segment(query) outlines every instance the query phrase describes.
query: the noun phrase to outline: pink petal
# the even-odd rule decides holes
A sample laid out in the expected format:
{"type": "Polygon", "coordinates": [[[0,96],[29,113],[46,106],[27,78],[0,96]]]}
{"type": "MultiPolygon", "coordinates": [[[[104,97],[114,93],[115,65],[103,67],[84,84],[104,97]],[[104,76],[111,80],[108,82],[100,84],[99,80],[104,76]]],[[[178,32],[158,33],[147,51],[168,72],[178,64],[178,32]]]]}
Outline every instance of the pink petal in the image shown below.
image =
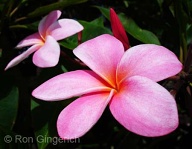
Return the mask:
{"type": "Polygon", "coordinates": [[[123,26],[115,11],[111,8],[110,9],[110,18],[112,30],[114,36],[122,42],[125,50],[128,50],[126,49],[130,48],[129,41],[127,35],[123,26]]]}
{"type": "Polygon", "coordinates": [[[25,59],[31,54],[37,50],[42,46],[39,45],[35,45],[29,48],[29,49],[18,56],[14,58],[14,59],[9,62],[5,69],[6,70],[18,64],[25,59]]]}
{"type": "Polygon", "coordinates": [[[111,93],[107,92],[95,93],[87,95],[85,95],[76,100],[66,107],[60,114],[57,121],[57,128],[59,136],[64,139],[73,139],[78,138],[82,136],[91,129],[101,116],[105,109],[113,94],[113,90],[112,89],[111,93]]]}
{"type": "Polygon", "coordinates": [[[78,70],[76,71],[68,72],[57,76],[47,81],[35,89],[32,94],[35,97],[44,100],[53,101],[67,99],[72,97],[77,96],[88,93],[102,91],[108,91],[111,89],[110,88],[106,86],[102,79],[93,72],[88,70],[78,70]]]}
{"type": "Polygon", "coordinates": [[[33,34],[28,36],[21,41],[19,43],[16,47],[16,48],[20,48],[33,45],[36,44],[42,44],[43,42],[39,34],[40,33],[35,33],[33,34]]]}
{"type": "Polygon", "coordinates": [[[66,38],[75,34],[83,30],[83,26],[78,22],[74,20],[70,19],[62,19],[52,24],[47,30],[47,35],[51,35],[53,37],[57,40],[60,40],[66,38]]]}
{"type": "Polygon", "coordinates": [[[80,59],[89,67],[99,75],[111,85],[111,86],[115,87],[116,75],[116,71],[117,65],[119,62],[121,58],[124,53],[124,49],[122,43],[114,37],[110,35],[105,34],[85,42],[80,45],[75,49],[74,50],[74,54],[80,59]]]}
{"type": "Polygon", "coordinates": [[[48,27],[52,25],[61,15],[61,11],[57,10],[51,12],[41,20],[38,27],[39,33],[43,39],[45,38],[47,29],[48,29],[48,27]]]}
{"type": "Polygon", "coordinates": [[[173,131],[177,128],[178,124],[178,118],[177,107],[174,99],[168,91],[164,88],[158,84],[147,78],[138,76],[133,76],[123,81],[119,90],[119,93],[114,96],[110,104],[110,109],[115,119],[127,129],[137,134],[150,137],[159,136],[165,135],[173,131]]]}
{"type": "Polygon", "coordinates": [[[164,47],[150,44],[143,44],[141,45],[135,46],[126,51],[120,62],[118,66],[117,73],[118,81],[120,81],[128,77],[136,75],[142,76],[146,77],[155,81],[159,81],[174,75],[180,72],[182,68],[182,65],[180,61],[179,61],[174,53],[164,47]]]}
{"type": "Polygon", "coordinates": [[[51,36],[47,36],[45,43],[39,50],[34,53],[33,58],[33,62],[36,66],[44,68],[48,67],[52,67],[56,65],[57,65],[58,61],[59,61],[60,51],[60,47],[56,40],[52,37],[51,36]]]}

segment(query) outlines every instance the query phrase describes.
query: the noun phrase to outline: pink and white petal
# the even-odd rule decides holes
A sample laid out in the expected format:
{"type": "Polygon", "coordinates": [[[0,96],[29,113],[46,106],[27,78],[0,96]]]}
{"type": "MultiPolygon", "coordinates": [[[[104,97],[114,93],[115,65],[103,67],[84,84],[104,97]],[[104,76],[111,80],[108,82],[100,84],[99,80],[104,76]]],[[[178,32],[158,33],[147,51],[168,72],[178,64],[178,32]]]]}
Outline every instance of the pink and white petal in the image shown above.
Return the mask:
{"type": "Polygon", "coordinates": [[[60,53],[60,47],[56,40],[52,37],[51,36],[47,36],[46,40],[44,44],[39,50],[34,53],[33,58],[33,63],[37,66],[43,68],[49,67],[53,67],[58,64],[60,53]]]}
{"type": "Polygon", "coordinates": [[[79,98],[66,107],[60,114],[57,121],[57,128],[59,136],[64,139],[73,139],[78,138],[82,136],[92,128],[101,116],[105,109],[108,103],[113,95],[113,89],[110,94],[110,92],[96,93],[85,95],[79,98]]]}
{"type": "Polygon", "coordinates": [[[144,136],[152,137],[165,135],[173,131],[177,128],[178,124],[178,115],[176,103],[173,97],[167,90],[158,84],[147,78],[138,76],[133,76],[123,81],[120,87],[119,92],[115,95],[111,101],[110,105],[110,109],[115,119],[127,129],[137,134],[144,136]]]}
{"type": "Polygon", "coordinates": [[[76,56],[81,60],[89,67],[99,75],[105,80],[112,86],[115,87],[116,77],[116,69],[119,62],[121,58],[124,53],[124,48],[122,44],[119,40],[112,36],[107,34],[103,34],[105,35],[101,35],[93,39],[87,41],[81,44],[75,49],[73,51],[76,56]]]}
{"type": "Polygon", "coordinates": [[[15,66],[25,59],[31,54],[37,50],[42,46],[40,45],[34,45],[31,47],[26,51],[19,55],[9,62],[5,69],[6,70],[10,68],[15,66]]]}
{"type": "Polygon", "coordinates": [[[16,48],[20,48],[33,45],[36,44],[42,44],[43,42],[39,34],[40,33],[35,33],[33,34],[28,36],[21,41],[20,41],[16,47],[16,48]]]}
{"type": "Polygon", "coordinates": [[[88,70],[78,70],[74,71],[61,74],[47,81],[35,89],[32,93],[33,96],[39,99],[45,100],[48,101],[54,101],[67,99],[72,97],[79,96],[83,94],[91,93],[92,92],[107,91],[111,90],[110,88],[106,86],[104,81],[96,74],[92,71],[88,70]]]}
{"type": "Polygon", "coordinates": [[[43,39],[45,39],[47,28],[48,30],[48,27],[52,25],[61,15],[61,11],[59,10],[55,10],[51,12],[40,21],[38,28],[39,33],[43,39]]]}
{"type": "Polygon", "coordinates": [[[53,37],[57,40],[60,40],[66,38],[75,34],[83,30],[83,26],[78,22],[74,20],[70,19],[61,19],[54,23],[47,29],[47,33],[45,34],[50,35],[53,37]]]}
{"type": "Polygon", "coordinates": [[[174,53],[162,46],[155,45],[151,44],[143,44],[141,45],[135,46],[126,51],[120,62],[118,66],[117,73],[118,80],[119,82],[127,77],[137,75],[146,77],[155,81],[160,81],[171,76],[175,75],[181,71],[182,67],[182,65],[180,61],[179,61],[174,53]]]}

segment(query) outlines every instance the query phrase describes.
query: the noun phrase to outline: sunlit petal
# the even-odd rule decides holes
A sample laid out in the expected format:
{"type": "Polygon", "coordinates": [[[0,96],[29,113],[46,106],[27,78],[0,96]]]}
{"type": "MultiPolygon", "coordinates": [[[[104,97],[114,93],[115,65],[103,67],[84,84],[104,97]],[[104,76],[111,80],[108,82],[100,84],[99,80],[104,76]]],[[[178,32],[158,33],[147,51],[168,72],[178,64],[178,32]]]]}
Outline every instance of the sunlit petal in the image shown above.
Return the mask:
{"type": "Polygon", "coordinates": [[[47,67],[53,67],[53,66],[57,65],[58,61],[59,61],[60,51],[60,47],[56,40],[52,37],[51,36],[47,36],[45,43],[39,50],[34,53],[33,58],[33,62],[36,66],[44,68],[47,67]]]}
{"type": "Polygon", "coordinates": [[[52,101],[61,100],[69,98],[76,96],[79,96],[83,94],[94,92],[104,91],[108,91],[111,89],[110,88],[106,86],[102,79],[92,71],[87,70],[78,70],[76,71],[68,72],[57,76],[47,81],[34,90],[32,94],[35,97],[44,100],[52,101]]]}
{"type": "Polygon", "coordinates": [[[115,87],[116,77],[116,71],[117,65],[121,58],[124,53],[124,49],[122,43],[114,37],[110,35],[105,34],[85,42],[81,44],[75,49],[74,50],[74,54],[81,60],[89,67],[104,79],[110,84],[114,87],[115,87]]]}
{"type": "Polygon", "coordinates": [[[16,48],[20,48],[33,45],[36,44],[42,44],[42,40],[39,34],[40,33],[35,33],[33,34],[28,36],[21,41],[20,41],[16,47],[16,48]]]}
{"type": "Polygon", "coordinates": [[[152,137],[165,135],[171,132],[177,128],[178,124],[178,116],[176,103],[174,99],[168,91],[164,88],[158,84],[152,81],[147,78],[138,76],[134,76],[126,79],[122,83],[119,89],[119,93],[114,96],[110,104],[110,109],[113,115],[116,119],[118,121],[126,128],[131,131],[140,135],[152,137]]]}
{"type": "Polygon", "coordinates": [[[66,107],[60,114],[57,121],[57,127],[59,136],[64,139],[72,139],[81,137],[83,135],[91,129],[101,116],[105,109],[113,94],[112,90],[111,93],[107,92],[96,93],[85,95],[76,100],[66,107]]]}
{"type": "Polygon", "coordinates": [[[37,50],[42,46],[39,45],[35,45],[29,48],[29,49],[18,56],[14,58],[14,59],[9,62],[5,69],[6,70],[18,64],[25,59],[31,54],[37,50]]]}
{"type": "Polygon", "coordinates": [[[78,22],[74,20],[70,19],[60,19],[60,20],[52,24],[47,30],[47,34],[52,36],[53,37],[57,40],[60,40],[66,38],[75,34],[83,30],[83,26],[78,22]]]}
{"type": "Polygon", "coordinates": [[[41,20],[38,27],[39,34],[40,34],[42,38],[45,38],[46,34],[46,32],[49,26],[53,24],[60,16],[61,15],[61,11],[57,10],[51,12],[41,20]]]}
{"type": "Polygon", "coordinates": [[[155,81],[159,81],[174,75],[180,72],[182,68],[182,64],[181,63],[177,58],[174,53],[164,47],[156,45],[150,44],[144,44],[142,45],[135,46],[126,51],[125,53],[121,60],[119,66],[118,64],[117,74],[118,80],[119,82],[127,77],[137,75],[146,77],[155,81]]]}

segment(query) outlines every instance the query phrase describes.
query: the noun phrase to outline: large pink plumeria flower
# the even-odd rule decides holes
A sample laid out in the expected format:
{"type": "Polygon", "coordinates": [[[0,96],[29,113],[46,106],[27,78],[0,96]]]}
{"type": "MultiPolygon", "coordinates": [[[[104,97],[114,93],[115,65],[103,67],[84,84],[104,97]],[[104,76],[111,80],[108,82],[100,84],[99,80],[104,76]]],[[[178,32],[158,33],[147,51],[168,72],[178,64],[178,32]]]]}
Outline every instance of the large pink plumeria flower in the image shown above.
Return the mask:
{"type": "Polygon", "coordinates": [[[64,139],[70,139],[80,137],[92,128],[94,124],[98,121],[107,105],[109,105],[110,110],[115,119],[127,129],[137,134],[151,137],[164,135],[169,133],[176,129],[178,125],[178,118],[177,107],[174,99],[168,91],[156,82],[177,74],[182,69],[182,65],[174,54],[164,47],[150,44],[144,44],[135,46],[124,52],[124,48],[121,42],[111,35],[104,34],[81,44],[74,50],[74,54],[88,66],[91,70],[78,70],[61,74],[49,80],[41,85],[33,91],[32,95],[37,98],[48,101],[56,101],[70,98],[76,96],[80,96],[79,98],[67,106],[60,114],[57,121],[57,127],[59,136],[64,139]]]}
{"type": "Polygon", "coordinates": [[[28,50],[24,52],[15,58],[6,66],[5,70],[12,67],[16,65],[26,58],[31,54],[35,52],[33,56],[33,62],[36,66],[44,68],[47,67],[52,67],[58,64],[60,53],[60,47],[57,41],[66,38],[79,32],[83,30],[83,26],[81,24],[74,20],[70,19],[63,19],[57,20],[60,16],[61,15],[61,11],[57,10],[51,12],[40,21],[38,28],[38,32],[31,35],[22,40],[16,47],[16,48],[20,48],[28,46],[31,46],[28,50]]]}

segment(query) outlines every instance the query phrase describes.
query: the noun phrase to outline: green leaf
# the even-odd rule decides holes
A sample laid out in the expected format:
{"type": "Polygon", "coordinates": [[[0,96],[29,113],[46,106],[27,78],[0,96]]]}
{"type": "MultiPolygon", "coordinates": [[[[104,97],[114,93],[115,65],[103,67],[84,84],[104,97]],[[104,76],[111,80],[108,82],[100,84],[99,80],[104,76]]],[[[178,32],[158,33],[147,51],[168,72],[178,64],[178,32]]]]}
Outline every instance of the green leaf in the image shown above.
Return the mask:
{"type": "Polygon", "coordinates": [[[3,97],[0,101],[0,126],[1,126],[6,129],[11,130],[15,122],[16,117],[17,113],[18,105],[18,98],[19,94],[18,92],[18,88],[14,87],[13,87],[10,92],[9,92],[7,96],[3,97]]]}
{"type": "Polygon", "coordinates": [[[5,129],[0,126],[0,146],[2,149],[7,148],[13,148],[11,149],[15,148],[15,145],[13,140],[14,136],[14,134],[10,131],[5,129]]]}
{"type": "Polygon", "coordinates": [[[100,17],[96,19],[90,22],[92,23],[92,24],[104,27],[104,22],[103,17],[100,17]]]}
{"type": "Polygon", "coordinates": [[[164,0],[157,0],[158,6],[159,4],[160,9],[162,9],[162,7],[164,0]]]}
{"type": "MultiPolygon", "coordinates": [[[[101,26],[101,22],[100,24],[97,24],[94,22],[98,21],[98,20],[95,20],[91,22],[81,21],[79,21],[84,27],[82,40],[83,42],[98,36],[102,34],[112,34],[111,30],[105,27],[104,28],[102,24],[101,26]]],[[[99,20],[99,21],[101,20],[99,18],[99,20]]]]}
{"type": "MultiPolygon", "coordinates": [[[[10,134],[6,132],[7,131],[2,128],[1,127],[0,125],[0,144],[1,148],[6,148],[7,146],[6,139],[6,135],[10,134]]],[[[9,142],[9,136],[7,137],[8,139],[9,142]]]]}
{"type": "Polygon", "coordinates": [[[135,38],[140,41],[144,43],[153,44],[160,45],[160,41],[158,40],[157,36],[150,31],[140,28],[135,22],[135,21],[131,19],[126,17],[124,14],[120,14],[119,17],[126,31],[135,38]]]}
{"type": "MultiPolygon", "coordinates": [[[[90,22],[83,21],[79,21],[84,27],[83,33],[82,36],[82,42],[84,42],[88,40],[98,36],[102,34],[112,34],[110,30],[108,28],[104,27],[103,22],[104,20],[102,18],[98,18],[90,22]]],[[[72,36],[60,42],[60,43],[62,46],[72,50],[73,49],[77,47],[78,46],[77,35],[73,36],[72,36]]]]}
{"type": "Polygon", "coordinates": [[[76,33],[75,35],[67,38],[59,42],[60,45],[64,47],[72,50],[78,46],[78,38],[76,33]]]}
{"type": "Polygon", "coordinates": [[[36,102],[35,100],[31,100],[31,107],[32,119],[34,123],[33,125],[34,125],[35,136],[37,143],[39,149],[43,149],[50,143],[46,141],[43,141],[43,140],[46,136],[47,138],[49,134],[48,123],[50,118],[51,121],[52,117],[51,119],[52,115],[51,117],[52,110],[50,108],[49,103],[48,106],[45,106],[36,102]],[[45,116],[46,115],[48,116],[45,116]]]}
{"type": "Polygon", "coordinates": [[[186,12],[186,7],[182,6],[185,5],[185,6],[188,4],[184,2],[186,1],[178,0],[177,1],[173,1],[174,7],[174,9],[175,17],[178,23],[179,27],[179,33],[180,41],[180,45],[183,51],[183,59],[185,60],[187,56],[187,46],[186,31],[188,23],[192,24],[191,23],[191,18],[189,18],[188,14],[186,12]]]}
{"type": "MultiPolygon", "coordinates": [[[[130,18],[128,18],[125,16],[126,15],[122,13],[118,15],[118,16],[122,23],[126,31],[127,32],[136,39],[144,43],[155,44],[160,45],[160,41],[158,39],[156,35],[149,31],[141,28],[135,23],[135,21],[130,18]]],[[[101,7],[97,7],[99,6],[95,7],[98,8],[105,17],[109,20],[110,20],[110,18],[109,9],[108,9],[101,7]]]]}
{"type": "Polygon", "coordinates": [[[62,109],[72,101],[70,100],[63,101],[57,102],[47,102],[39,100],[32,99],[31,102],[31,106],[32,120],[35,134],[36,142],[37,140],[38,149],[45,149],[48,144],[53,142],[50,140],[54,137],[58,137],[57,135],[56,124],[57,118],[62,109]],[[49,139],[48,141],[45,139],[49,139]]]}
{"type": "Polygon", "coordinates": [[[50,137],[49,134],[48,129],[49,131],[48,124],[47,122],[40,130],[35,132],[36,139],[38,146],[39,149],[45,149],[48,144],[52,142],[45,141],[46,138],[50,137]]]}
{"type": "Polygon", "coordinates": [[[109,8],[99,7],[100,6],[95,6],[95,8],[98,8],[103,15],[104,16],[110,21],[110,15],[109,8]]]}
{"type": "Polygon", "coordinates": [[[63,65],[61,65],[61,68],[63,72],[68,72],[67,68],[63,65]]]}
{"type": "Polygon", "coordinates": [[[62,0],[64,1],[57,2],[44,6],[38,8],[34,11],[28,14],[27,17],[33,17],[40,16],[46,14],[47,14],[51,11],[58,9],[63,9],[65,7],[72,5],[83,3],[89,1],[87,0],[62,0]]]}
{"type": "Polygon", "coordinates": [[[192,25],[190,24],[189,24],[186,30],[187,30],[187,45],[189,45],[192,41],[192,33],[191,35],[192,31],[192,25]]]}
{"type": "MultiPolygon", "coordinates": [[[[16,138],[24,137],[22,136],[21,135],[16,133],[9,130],[7,130],[3,128],[0,125],[0,145],[1,149],[27,149],[29,148],[29,144],[24,142],[28,141],[26,139],[26,138],[22,140],[16,138]]],[[[34,144],[33,140],[30,140],[32,144],[33,142],[34,144]]]]}

